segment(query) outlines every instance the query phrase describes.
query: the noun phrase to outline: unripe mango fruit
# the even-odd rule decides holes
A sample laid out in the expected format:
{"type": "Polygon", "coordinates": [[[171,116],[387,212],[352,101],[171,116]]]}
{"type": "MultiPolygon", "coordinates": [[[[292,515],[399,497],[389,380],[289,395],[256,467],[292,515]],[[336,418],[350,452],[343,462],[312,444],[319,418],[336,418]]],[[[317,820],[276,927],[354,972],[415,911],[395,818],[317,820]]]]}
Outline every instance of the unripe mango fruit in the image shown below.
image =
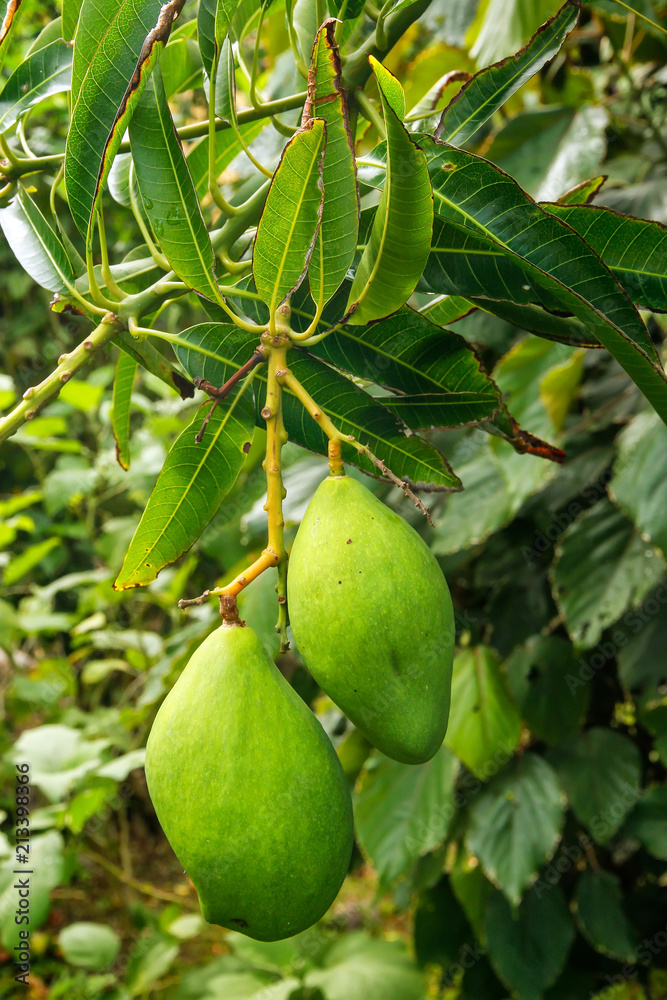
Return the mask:
{"type": "Polygon", "coordinates": [[[171,845],[197,890],[204,919],[266,942],[288,937],[308,928],[324,914],[339,891],[349,865],[353,840],[352,806],[348,785],[331,743],[319,722],[269,659],[253,629],[237,624],[223,624],[199,646],[158,712],[147,743],[146,772],[148,788],[160,822],[171,845]]]}
{"type": "Polygon", "coordinates": [[[451,599],[443,573],[422,538],[404,519],[384,505],[363,485],[347,476],[330,476],[320,484],[310,503],[293,544],[288,570],[288,605],[295,642],[313,676],[327,694],[376,747],[389,756],[404,763],[421,763],[431,758],[442,744],[448,720],[455,629],[451,599]]]}

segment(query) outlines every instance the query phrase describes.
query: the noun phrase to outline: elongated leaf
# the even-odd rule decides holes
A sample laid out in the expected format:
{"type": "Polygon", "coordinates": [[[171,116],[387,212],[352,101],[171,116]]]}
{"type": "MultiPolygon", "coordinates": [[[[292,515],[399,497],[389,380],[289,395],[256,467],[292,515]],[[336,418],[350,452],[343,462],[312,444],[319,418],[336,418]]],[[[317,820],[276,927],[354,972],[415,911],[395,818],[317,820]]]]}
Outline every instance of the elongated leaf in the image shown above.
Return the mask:
{"type": "Polygon", "coordinates": [[[359,216],[359,202],[353,141],[351,136],[345,91],[341,85],[341,64],[335,41],[335,20],[331,19],[324,23],[316,38],[309,73],[308,96],[304,110],[304,121],[314,115],[326,121],[326,146],[323,169],[324,199],[321,224],[309,268],[309,281],[312,297],[316,303],[326,303],[341,284],[353,260],[356,248],[359,216]]]}
{"type": "Polygon", "coordinates": [[[583,182],[575,187],[566,192],[558,200],[558,204],[563,205],[586,205],[591,201],[601,189],[607,179],[607,175],[602,175],[583,182]]]}
{"type": "MultiPolygon", "coordinates": [[[[417,435],[406,436],[403,425],[388,409],[349,380],[305,352],[293,350],[289,357],[290,369],[343,433],[350,434],[364,444],[400,478],[408,479],[419,488],[438,491],[460,489],[460,483],[440,453],[417,435]]],[[[175,346],[177,357],[192,378],[202,377],[219,386],[252,355],[257,337],[221,323],[206,323],[184,330],[180,336],[183,343],[175,346]]],[[[283,395],[284,418],[290,440],[320,454],[326,454],[328,442],[325,435],[292,394],[288,390],[283,395]]],[[[375,465],[349,445],[343,445],[344,459],[371,475],[380,476],[375,465]]],[[[261,383],[264,376],[260,373],[255,381],[261,383]]]]}
{"type": "Polygon", "coordinates": [[[131,401],[132,390],[138,362],[127,354],[121,351],[117,360],[113,390],[112,409],[112,428],[116,444],[116,459],[123,469],[129,469],[130,463],[130,451],[129,440],[131,401]]]}
{"type": "Polygon", "coordinates": [[[414,429],[436,426],[453,426],[491,418],[501,404],[499,392],[491,380],[481,369],[480,364],[469,345],[460,337],[450,331],[440,330],[411,310],[405,308],[395,315],[365,328],[347,327],[333,333],[312,348],[312,353],[326,361],[355,375],[400,392],[401,396],[383,399],[383,404],[414,429]]]}
{"type": "Polygon", "coordinates": [[[195,542],[235,482],[252,441],[253,419],[251,398],[247,391],[230,397],[218,406],[212,414],[203,443],[197,446],[193,441],[203,419],[203,411],[199,411],[192,423],[181,434],[173,445],[133,538],[114,588],[120,590],[146,585],[154,580],[163,567],[173,562],[195,542]]]}
{"type": "Polygon", "coordinates": [[[239,0],[200,0],[198,16],[198,39],[203,62],[207,75],[210,76],[213,64],[222,46],[224,38],[228,35],[235,12],[239,5],[239,0]]]}
{"type": "Polygon", "coordinates": [[[218,59],[215,85],[215,113],[217,117],[230,123],[236,123],[237,119],[236,108],[236,87],[234,58],[231,40],[227,36],[223,41],[218,59]]]}
{"type": "Polygon", "coordinates": [[[62,0],[62,36],[64,40],[69,41],[74,39],[82,4],[82,0],[62,0]]]}
{"type": "Polygon", "coordinates": [[[10,77],[0,95],[0,133],[4,132],[16,123],[26,111],[48,96],[68,90],[71,80],[72,47],[59,38],[33,53],[21,63],[10,77]]]}
{"type": "Polygon", "coordinates": [[[369,240],[362,256],[349,296],[347,311],[353,310],[349,322],[358,326],[388,315],[400,308],[414,291],[428,258],[433,224],[433,203],[425,155],[406,131],[392,103],[400,110],[400,97],[387,83],[388,72],[371,58],[380,90],[387,132],[387,160],[386,179],[369,240]]]}
{"type": "MultiPolygon", "coordinates": [[[[202,199],[206,196],[208,189],[208,159],[209,139],[206,135],[189,150],[186,160],[198,198],[202,199]]],[[[215,166],[216,178],[220,176],[242,150],[241,145],[231,128],[226,128],[216,132],[215,136],[216,156],[215,166]]],[[[248,145],[254,141],[267,125],[268,119],[263,119],[240,125],[239,131],[243,139],[248,145]]]]}
{"type": "Polygon", "coordinates": [[[154,375],[172,389],[176,389],[183,399],[194,397],[194,387],[147,339],[142,341],[137,340],[130,335],[128,331],[120,331],[113,341],[116,346],[127,354],[146,370],[154,375]]]}
{"type": "Polygon", "coordinates": [[[78,25],[72,70],[72,91],[76,98],[67,142],[65,160],[65,179],[71,212],[77,227],[88,239],[95,206],[132,113],[159,54],[166,44],[173,23],[186,0],[170,0],[164,5],[158,0],[121,0],[116,7],[103,0],[84,0],[78,25]]]}
{"type": "Polygon", "coordinates": [[[205,296],[215,299],[219,297],[215,275],[215,262],[213,250],[190,175],[172,120],[159,72],[157,68],[146,86],[130,125],[130,138],[137,179],[143,203],[160,246],[176,274],[188,285],[205,296]]]}
{"type": "MultiPolygon", "coordinates": [[[[0,52],[4,49],[8,42],[11,33],[17,19],[17,16],[22,0],[6,0],[4,13],[0,25],[0,52]]],[[[3,61],[0,58],[0,67],[3,61]]]]}
{"type": "Polygon", "coordinates": [[[544,208],[574,229],[595,251],[609,268],[634,302],[647,309],[663,312],[667,311],[667,227],[657,222],[620,215],[607,208],[588,205],[575,205],[545,204],[544,208]]]}
{"type": "Polygon", "coordinates": [[[201,58],[197,44],[193,39],[181,36],[174,38],[173,33],[170,41],[160,56],[160,68],[167,97],[170,99],[175,95],[184,91],[201,87],[203,82],[203,72],[201,58]]]}
{"type": "Polygon", "coordinates": [[[322,183],[323,158],[325,138],[325,122],[320,119],[312,119],[297,132],[284,149],[280,163],[275,173],[258,229],[253,256],[253,274],[257,290],[273,314],[282,301],[299,286],[305,275],[313,250],[321,218],[324,193],[322,183]]]}
{"type": "Polygon", "coordinates": [[[525,47],[515,54],[482,70],[463,86],[444,111],[435,133],[436,138],[441,138],[457,146],[463,145],[505,102],[515,92],[544,66],[560,49],[564,40],[576,25],[580,10],[578,0],[568,0],[554,17],[541,26],[525,47]]]}
{"type": "Polygon", "coordinates": [[[439,214],[495,241],[502,252],[509,254],[530,280],[560,300],[561,306],[585,323],[627,372],[663,419],[667,423],[667,378],[640,317],[616,281],[597,256],[573,230],[560,224],[553,226],[555,219],[536,205],[513,180],[486,161],[452,147],[441,147],[424,136],[429,153],[436,209],[439,214]]]}
{"type": "Polygon", "coordinates": [[[68,295],[68,283],[73,284],[74,276],[68,256],[62,243],[26,190],[20,187],[12,202],[6,207],[0,210],[0,225],[7,241],[22,267],[39,284],[50,291],[68,295]]]}
{"type": "Polygon", "coordinates": [[[539,867],[552,856],[559,839],[565,811],[565,805],[555,772],[543,758],[531,753],[516,758],[494,778],[471,803],[466,842],[470,851],[477,856],[486,874],[502,891],[512,904],[518,904],[525,889],[536,876],[539,867]]]}
{"type": "Polygon", "coordinates": [[[439,295],[419,310],[421,314],[427,317],[431,322],[444,327],[470,314],[474,309],[474,305],[463,297],[450,295],[439,295]]]}

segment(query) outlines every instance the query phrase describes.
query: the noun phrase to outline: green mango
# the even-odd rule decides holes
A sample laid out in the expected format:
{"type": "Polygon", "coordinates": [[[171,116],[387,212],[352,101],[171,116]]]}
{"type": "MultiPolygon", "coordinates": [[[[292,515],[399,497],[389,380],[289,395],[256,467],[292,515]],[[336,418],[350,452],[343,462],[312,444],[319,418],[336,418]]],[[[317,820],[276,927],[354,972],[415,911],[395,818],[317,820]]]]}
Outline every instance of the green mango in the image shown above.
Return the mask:
{"type": "Polygon", "coordinates": [[[421,763],[431,758],[443,743],[449,710],[455,626],[449,590],[439,565],[423,540],[404,519],[384,505],[365,486],[346,476],[329,477],[321,483],[310,503],[293,544],[288,570],[288,606],[295,642],[315,680],[370,741],[385,754],[404,763],[421,763]]]}
{"type": "Polygon", "coordinates": [[[295,935],[317,921],[334,901],[347,872],[353,844],[352,806],[348,785],[331,743],[317,719],[279,672],[252,629],[239,624],[222,624],[197,649],[157,714],[147,743],[146,774],[149,791],[164,832],[197,891],[204,919],[266,942],[295,935]]]}

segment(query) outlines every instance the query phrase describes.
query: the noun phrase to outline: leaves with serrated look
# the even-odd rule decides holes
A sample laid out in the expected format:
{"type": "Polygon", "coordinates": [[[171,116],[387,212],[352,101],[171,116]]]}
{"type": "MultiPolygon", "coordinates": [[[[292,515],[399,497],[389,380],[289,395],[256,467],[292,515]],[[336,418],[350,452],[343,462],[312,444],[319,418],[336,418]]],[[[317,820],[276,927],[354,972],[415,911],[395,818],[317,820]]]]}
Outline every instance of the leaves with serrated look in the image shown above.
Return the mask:
{"type": "Polygon", "coordinates": [[[186,0],[171,0],[164,4],[157,0],[122,0],[114,6],[103,0],[84,0],[77,29],[72,70],[72,89],[74,104],[65,157],[65,180],[71,213],[80,232],[89,238],[94,209],[135,106],[161,50],[167,42],[172,24],[186,0]]]}
{"type": "Polygon", "coordinates": [[[193,289],[214,300],[219,297],[215,275],[214,253],[191,177],[176,133],[159,71],[157,67],[143,92],[130,125],[130,139],[138,184],[145,209],[161,248],[178,277],[193,289]]]}
{"type": "Polygon", "coordinates": [[[196,445],[193,440],[204,418],[204,408],[200,409],[192,422],[181,434],[171,448],[130,546],[113,589],[120,590],[146,585],[154,580],[162,568],[173,562],[192,546],[211,519],[238,476],[252,441],[254,421],[250,393],[239,391],[218,405],[212,414],[202,444],[196,445]]]}
{"type": "Polygon", "coordinates": [[[310,119],[294,136],[286,146],[274,176],[257,232],[253,256],[253,274],[257,291],[269,308],[272,316],[286,297],[298,288],[305,275],[313,250],[321,218],[323,199],[322,173],[326,126],[322,119],[310,119]]]}
{"type": "Polygon", "coordinates": [[[323,168],[324,200],[321,224],[308,271],[311,294],[315,302],[325,304],[341,284],[353,260],[356,248],[359,219],[359,206],[354,149],[350,129],[345,91],[340,83],[341,65],[334,37],[336,21],[329,19],[320,29],[314,45],[308,83],[308,96],[304,110],[304,121],[314,115],[326,122],[326,146],[323,168]]]}
{"type": "Polygon", "coordinates": [[[408,134],[399,118],[402,113],[400,96],[391,82],[401,87],[393,76],[371,57],[373,67],[380,91],[387,132],[387,166],[385,183],[369,239],[358,267],[347,305],[351,324],[360,325],[386,316],[400,308],[414,291],[428,258],[433,226],[433,202],[426,158],[423,152],[408,134]]]}

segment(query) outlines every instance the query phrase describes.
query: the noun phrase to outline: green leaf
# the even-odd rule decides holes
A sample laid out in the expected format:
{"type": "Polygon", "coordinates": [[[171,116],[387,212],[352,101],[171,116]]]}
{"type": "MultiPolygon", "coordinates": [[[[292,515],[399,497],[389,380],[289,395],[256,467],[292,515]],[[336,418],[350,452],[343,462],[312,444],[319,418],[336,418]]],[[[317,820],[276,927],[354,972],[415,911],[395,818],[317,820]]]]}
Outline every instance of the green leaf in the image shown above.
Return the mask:
{"type": "Polygon", "coordinates": [[[214,253],[184,156],[175,130],[159,72],[157,68],[147,84],[130,123],[130,138],[137,179],[143,203],[160,246],[177,276],[189,286],[214,301],[220,297],[215,276],[214,253]]]}
{"type": "Polygon", "coordinates": [[[558,199],[558,204],[563,205],[588,205],[599,192],[607,179],[607,175],[602,175],[585,181],[566,192],[558,199]]]}
{"type": "Polygon", "coordinates": [[[606,844],[622,825],[624,818],[640,798],[641,759],[638,749],[631,740],[617,732],[601,728],[594,728],[548,752],[548,759],[557,772],[576,816],[589,830],[597,843],[606,844]]]}
{"type": "Polygon", "coordinates": [[[388,72],[370,56],[379,86],[387,132],[387,160],[386,179],[369,239],[359,264],[349,297],[346,312],[354,309],[348,321],[355,325],[362,325],[390,314],[402,306],[413,292],[426,265],[430,248],[433,224],[433,202],[425,155],[406,131],[391,102],[398,103],[396,95],[387,84],[388,72]]]}
{"type": "Polygon", "coordinates": [[[87,739],[81,731],[62,724],[48,724],[24,731],[12,748],[11,759],[18,764],[28,759],[31,763],[31,782],[52,802],[60,802],[80,779],[96,771],[103,762],[103,754],[109,744],[109,739],[87,739]]]}
{"type": "Polygon", "coordinates": [[[412,310],[404,309],[395,315],[363,328],[345,327],[332,333],[311,348],[312,353],[333,365],[368,380],[401,393],[397,398],[383,397],[382,403],[413,429],[435,426],[451,427],[491,418],[501,405],[500,393],[467,343],[454,332],[441,330],[412,310]]]}
{"type": "Polygon", "coordinates": [[[444,877],[431,889],[420,895],[415,913],[413,934],[415,955],[421,967],[436,963],[444,968],[457,961],[462,947],[473,938],[469,923],[452,890],[449,878],[444,877]]]}
{"type": "Polygon", "coordinates": [[[82,4],[82,0],[62,0],[62,37],[67,41],[71,41],[74,39],[82,4]]]}
{"type": "Polygon", "coordinates": [[[421,765],[405,765],[376,752],[370,760],[359,782],[355,805],[355,821],[359,842],[366,856],[370,858],[385,887],[410,870],[414,862],[444,841],[455,813],[454,786],[459,765],[455,757],[443,746],[430,761],[421,765]]]}
{"type": "Polygon", "coordinates": [[[308,98],[304,110],[304,120],[315,115],[326,122],[326,146],[322,178],[324,189],[324,199],[321,223],[308,272],[310,289],[314,302],[325,304],[339,287],[346,275],[355,255],[359,222],[359,199],[357,186],[354,147],[351,135],[345,92],[341,85],[341,68],[339,55],[334,36],[336,20],[330,19],[322,25],[315,42],[309,74],[308,98]]]}
{"type": "Polygon", "coordinates": [[[25,189],[20,186],[14,199],[7,207],[0,209],[0,226],[8,243],[24,270],[40,285],[48,290],[65,296],[69,294],[68,286],[74,283],[74,274],[66,251],[59,238],[25,189]]]}
{"type": "Polygon", "coordinates": [[[466,36],[466,42],[468,46],[473,42],[470,54],[479,64],[485,65],[512,54],[529,38],[542,22],[558,10],[560,0],[533,0],[529,5],[519,0],[490,0],[490,3],[480,5],[476,19],[466,36]]]}
{"type": "Polygon", "coordinates": [[[17,17],[22,0],[6,0],[5,11],[0,22],[0,53],[2,53],[2,58],[0,58],[0,68],[4,57],[3,49],[7,46],[13,29],[19,17],[17,17]]]}
{"type": "MultiPolygon", "coordinates": [[[[311,989],[320,990],[327,1000],[384,1000],[389,996],[394,1000],[423,1000],[425,989],[423,977],[408,955],[403,942],[374,939],[362,931],[339,937],[326,952],[323,961],[323,968],[308,971],[304,978],[305,985],[311,989]]],[[[312,1000],[319,1000],[316,993],[312,1000]]]]}
{"type": "Polygon", "coordinates": [[[28,926],[16,924],[15,917],[17,905],[16,872],[16,855],[14,851],[4,862],[0,868],[0,941],[10,953],[17,946],[24,944],[19,935],[22,929],[29,929],[32,934],[46,921],[50,908],[50,894],[65,876],[64,844],[61,834],[54,830],[34,835],[34,828],[30,840],[30,861],[33,872],[30,876],[30,922],[28,926]]]}
{"type": "Polygon", "coordinates": [[[321,218],[324,193],[322,185],[323,158],[326,132],[325,122],[321,119],[310,119],[294,136],[285,148],[271,185],[256,237],[253,255],[253,275],[257,290],[273,315],[284,299],[298,288],[305,275],[314,247],[321,218]]]}
{"type": "Polygon", "coordinates": [[[567,683],[577,680],[580,669],[571,644],[558,636],[533,636],[522,645],[516,648],[504,666],[510,691],[532,733],[549,744],[556,744],[577,734],[585,719],[591,696],[591,688],[589,683],[567,683]]]}
{"type": "Polygon", "coordinates": [[[469,850],[477,856],[487,876],[498,886],[513,905],[518,905],[525,889],[536,876],[540,866],[551,857],[559,840],[564,816],[564,803],[556,775],[547,762],[536,754],[526,753],[512,760],[470,803],[466,842],[469,850]]]}
{"type": "Polygon", "coordinates": [[[489,895],[494,891],[492,885],[484,874],[476,858],[469,855],[462,843],[450,872],[450,883],[457,900],[464,911],[477,939],[481,944],[485,944],[485,932],[484,921],[489,895]]]}
{"type": "Polygon", "coordinates": [[[609,491],[615,502],[631,519],[643,537],[649,539],[667,556],[667,429],[652,412],[638,414],[618,437],[618,452],[614,467],[614,475],[609,484],[609,491]]]}
{"type": "Polygon", "coordinates": [[[578,517],[563,533],[556,548],[556,558],[551,572],[555,599],[564,617],[566,626],[574,644],[582,648],[590,648],[596,645],[605,629],[616,621],[629,608],[637,606],[662,577],[665,567],[658,553],[641,539],[628,519],[605,499],[578,517]]]}
{"type": "Polygon", "coordinates": [[[428,153],[437,213],[496,243],[500,253],[509,255],[524,273],[529,285],[534,283],[546,290],[587,326],[623,367],[665,421],[667,417],[667,378],[646,330],[636,310],[605,266],[579,236],[535,204],[512,179],[483,159],[423,137],[421,141],[428,153]]]}
{"type": "Polygon", "coordinates": [[[194,397],[194,386],[147,340],[139,341],[132,337],[128,331],[121,331],[112,342],[144,368],[172,389],[176,389],[183,399],[194,397]]]}
{"type": "Polygon", "coordinates": [[[212,415],[202,444],[195,446],[194,437],[202,423],[203,411],[199,411],[192,423],[181,434],[172,447],[134,535],[114,588],[120,590],[146,585],[156,578],[161,569],[181,556],[198,538],[235,482],[252,441],[253,427],[252,407],[249,397],[239,392],[216,407],[212,415]]]}
{"type": "Polygon", "coordinates": [[[513,754],[521,736],[521,717],[507,692],[498,657],[490,647],[480,647],[462,650],[455,658],[452,685],[452,704],[445,743],[476,776],[485,779],[496,772],[513,754]]]}
{"type": "Polygon", "coordinates": [[[466,316],[473,311],[473,304],[464,298],[451,295],[438,295],[419,310],[420,314],[424,315],[433,323],[440,326],[446,326],[466,316]]]}
{"type": "Polygon", "coordinates": [[[663,580],[636,611],[628,613],[614,630],[612,650],[617,651],[619,677],[628,698],[633,702],[642,724],[651,732],[658,735],[665,731],[667,718],[667,691],[664,656],[665,645],[667,641],[667,616],[664,612],[666,589],[663,580]]]}
{"type": "Polygon", "coordinates": [[[610,209],[588,205],[569,205],[545,204],[545,209],[567,224],[583,237],[609,268],[634,302],[646,309],[667,312],[667,228],[659,223],[617,214],[610,209]]]}
{"type": "Polygon", "coordinates": [[[490,899],[486,918],[487,948],[490,961],[498,975],[511,991],[522,1000],[542,1000],[544,991],[555,982],[563,970],[575,936],[575,932],[564,895],[558,886],[549,886],[548,891],[528,893],[515,914],[501,892],[494,894],[490,899]]]}
{"type": "Polygon", "coordinates": [[[114,962],[120,950],[121,941],[115,931],[105,925],[91,922],[77,922],[69,925],[62,930],[58,936],[58,944],[66,961],[75,966],[96,970],[108,969],[114,962]]]}
{"type": "Polygon", "coordinates": [[[198,46],[193,39],[185,37],[171,38],[161,55],[159,64],[167,98],[170,99],[179,93],[202,86],[202,64],[198,46]]]}
{"type": "MultiPolygon", "coordinates": [[[[407,436],[401,423],[382,404],[341,374],[302,351],[295,350],[289,355],[290,369],[342,432],[351,435],[364,444],[400,478],[405,478],[420,488],[439,490],[459,489],[460,483],[440,453],[431,445],[416,435],[407,436]]],[[[219,386],[250,357],[256,344],[256,337],[225,324],[211,323],[196,326],[182,332],[175,348],[177,357],[192,378],[201,377],[219,386]]],[[[290,440],[319,454],[327,455],[328,441],[325,434],[306,412],[294,395],[287,391],[283,395],[284,419],[290,440]]],[[[374,464],[350,445],[343,444],[344,460],[377,477],[378,471],[374,464]]],[[[259,373],[256,381],[263,382],[265,377],[259,373]]]]}
{"type": "Polygon", "coordinates": [[[13,557],[4,567],[2,579],[5,586],[12,586],[22,579],[36,567],[55,549],[61,545],[61,540],[57,537],[51,537],[27,547],[21,552],[13,557]]]}
{"type": "Polygon", "coordinates": [[[17,68],[7,81],[0,95],[0,134],[6,131],[19,121],[26,111],[48,96],[69,90],[71,81],[72,47],[59,38],[28,56],[17,68]]]}
{"type": "Polygon", "coordinates": [[[579,14],[579,3],[574,0],[568,0],[554,17],[541,26],[526,46],[514,55],[483,69],[464,85],[443,113],[435,133],[436,137],[458,146],[463,145],[519,88],[536,74],[558,52],[567,36],[576,25],[579,14]]]}
{"type": "Polygon", "coordinates": [[[622,962],[633,962],[636,958],[636,951],[639,941],[622,908],[623,893],[617,876],[602,870],[587,869],[579,878],[574,897],[574,908],[575,918],[582,933],[596,951],[622,962]]]}
{"type": "Polygon", "coordinates": [[[129,442],[131,399],[134,380],[138,364],[131,356],[121,351],[116,364],[112,402],[112,429],[116,444],[116,455],[119,465],[126,470],[130,468],[130,449],[129,442]]]}
{"type": "Polygon", "coordinates": [[[84,0],[77,29],[72,70],[72,90],[75,100],[65,154],[65,180],[71,213],[80,232],[90,239],[95,207],[128,123],[157,58],[167,42],[173,21],[181,10],[184,0],[171,0],[163,5],[160,0],[122,0],[112,8],[105,0],[84,0]]]}
{"type": "Polygon", "coordinates": [[[239,5],[239,0],[200,0],[198,16],[198,38],[202,59],[207,75],[211,75],[213,64],[222,46],[223,40],[229,34],[234,15],[239,5]]]}
{"type": "Polygon", "coordinates": [[[667,861],[667,785],[662,785],[647,790],[631,813],[622,831],[623,836],[638,840],[645,849],[654,857],[663,861],[667,861]]]}

